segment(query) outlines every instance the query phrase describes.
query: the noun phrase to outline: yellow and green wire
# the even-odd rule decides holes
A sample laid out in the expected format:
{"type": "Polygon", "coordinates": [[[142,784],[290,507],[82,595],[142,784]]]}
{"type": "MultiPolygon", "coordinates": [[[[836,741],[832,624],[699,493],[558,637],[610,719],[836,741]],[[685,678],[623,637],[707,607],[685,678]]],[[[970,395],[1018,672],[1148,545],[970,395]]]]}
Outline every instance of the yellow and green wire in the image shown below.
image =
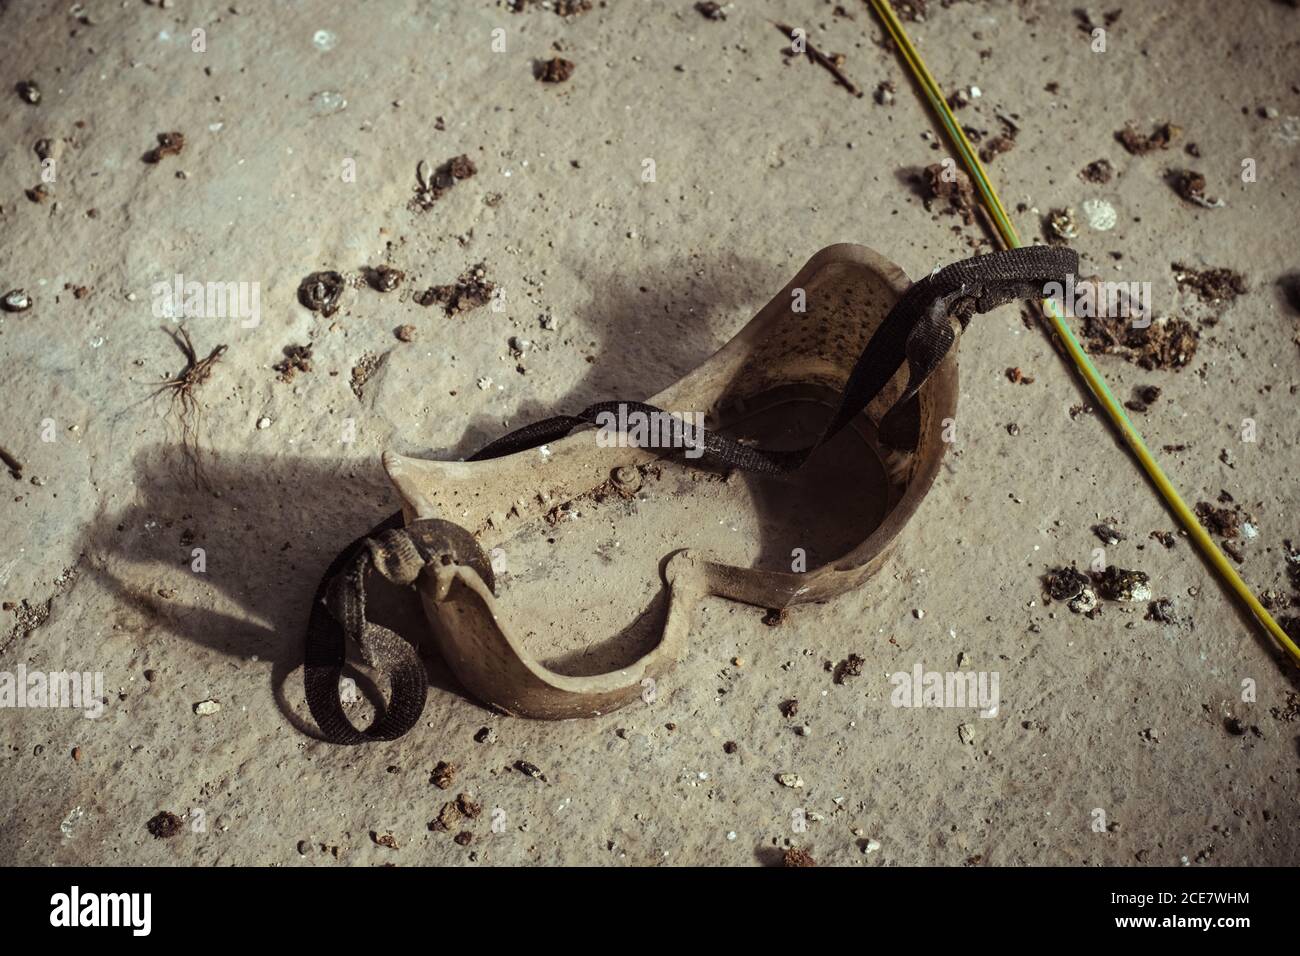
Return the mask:
{"type": "MultiPolygon", "coordinates": [[[[1044,313],[1065,346],[1076,368],[1159,492],[1211,565],[1278,643],[1300,665],[1300,650],[1245,583],[1187,505],[1154,458],[1140,435],[1075,337],[1053,299],[1045,299],[1042,304],[1044,313]]],[[[870,0],[955,146],[980,193],[983,203],[1007,247],[1016,248],[1023,245],[984,168],[949,106],[940,88],[912,43],[888,0],[870,0]]]]}

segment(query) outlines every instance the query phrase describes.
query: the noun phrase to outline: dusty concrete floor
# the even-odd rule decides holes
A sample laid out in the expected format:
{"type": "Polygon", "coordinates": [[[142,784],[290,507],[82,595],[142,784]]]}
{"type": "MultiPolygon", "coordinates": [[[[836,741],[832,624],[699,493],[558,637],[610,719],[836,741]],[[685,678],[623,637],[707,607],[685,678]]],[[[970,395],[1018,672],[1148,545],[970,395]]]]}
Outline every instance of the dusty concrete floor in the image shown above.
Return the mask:
{"type": "MultiPolygon", "coordinates": [[[[301,630],[318,576],[336,551],[396,506],[377,459],[384,448],[433,457],[463,456],[506,427],[605,397],[642,397],[670,383],[721,344],[821,246],[851,240],[881,250],[914,276],[969,253],[980,228],[925,208],[911,178],[941,156],[932,122],[862,3],[736,1],[714,22],[686,3],[610,2],[574,19],[474,2],[113,2],[1,2],[0,286],[26,288],[35,306],[0,318],[0,444],[25,466],[0,503],[0,669],[101,671],[108,704],[96,721],[67,709],[1,709],[0,861],[27,863],[767,864],[795,844],[824,864],[1283,864],[1300,862],[1297,725],[1284,719],[1295,676],[1250,626],[1182,536],[1168,551],[1147,534],[1177,529],[1096,414],[1069,414],[1084,398],[1049,342],[1010,305],[978,320],[963,343],[957,447],[891,567],[861,591],[765,627],[761,610],[714,600],[703,606],[690,657],[654,705],[584,722],[544,724],[497,717],[459,693],[438,660],[423,723],[400,742],[338,749],[302,733],[301,630]],[[199,317],[187,323],[199,352],[229,346],[198,391],[209,492],[188,480],[167,400],[149,397],[184,361],[152,309],[152,285],[175,277],[260,284],[260,324],[199,317]],[[1103,517],[1128,534],[1108,559],[1149,573],[1155,596],[1174,599],[1178,624],[1144,620],[1145,607],[1108,603],[1096,621],[1044,603],[1041,576],[1054,565],[1090,562],[1103,517]],[[892,708],[890,672],[958,669],[999,672],[1000,712],[892,708]],[[407,272],[399,293],[349,289],[339,314],[323,320],[296,303],[300,278],[322,267],[354,273],[383,261],[407,272]],[[482,261],[507,303],[449,318],[411,296],[482,261]],[[802,26],[869,95],[857,100],[806,59],[788,61],[769,18],[802,26]],[[425,212],[408,209],[419,159],[436,166],[463,152],[479,169],[425,212]],[[469,847],[426,826],[458,791],[504,814],[504,833],[478,817],[469,847]],[[312,369],[283,384],[272,369],[285,345],[312,343],[312,369]],[[577,68],[566,84],[537,83],[533,64],[561,51],[577,68]],[[41,181],[39,139],[51,139],[57,163],[44,203],[23,195],[41,181]],[[143,163],[159,132],[183,132],[182,154],[143,163]],[[185,818],[181,834],[158,840],[145,823],[165,809],[185,818]],[[863,656],[863,674],[836,685],[824,663],[863,656]],[[535,341],[521,376],[506,344],[512,334],[535,341]],[[351,371],[369,355],[384,360],[357,396],[351,371]],[[438,760],[460,768],[448,793],[429,783],[438,760]],[[510,769],[521,758],[545,770],[547,784],[510,769]],[[32,78],[44,95],[32,106],[13,87],[32,78]],[[898,86],[892,107],[870,95],[886,79],[898,86]]],[[[1152,282],[1156,315],[1204,318],[1207,310],[1176,285],[1170,263],[1238,268],[1249,282],[1182,371],[1145,371],[1116,357],[1098,359],[1117,394],[1152,383],[1164,392],[1139,424],[1178,485],[1193,503],[1231,492],[1259,532],[1241,544],[1247,580],[1295,601],[1282,541],[1297,541],[1297,311],[1278,282],[1294,270],[1300,138],[1297,11],[1273,2],[1125,2],[1099,54],[1067,2],[936,3],[912,35],[947,89],[981,89],[961,120],[995,134],[1009,115],[1020,134],[990,169],[1027,236],[1047,211],[1103,196],[1119,211],[1113,231],[1082,227],[1074,244],[1102,277],[1152,282]],[[1170,151],[1132,157],[1113,137],[1128,120],[1147,129],[1167,119],[1184,129],[1170,151]],[[1181,201],[1162,179],[1167,168],[1199,169],[1226,207],[1207,211],[1181,201]],[[1106,157],[1118,175],[1104,186],[1082,182],[1078,170],[1106,157]],[[1257,182],[1240,181],[1245,157],[1257,160],[1257,182]]]]}

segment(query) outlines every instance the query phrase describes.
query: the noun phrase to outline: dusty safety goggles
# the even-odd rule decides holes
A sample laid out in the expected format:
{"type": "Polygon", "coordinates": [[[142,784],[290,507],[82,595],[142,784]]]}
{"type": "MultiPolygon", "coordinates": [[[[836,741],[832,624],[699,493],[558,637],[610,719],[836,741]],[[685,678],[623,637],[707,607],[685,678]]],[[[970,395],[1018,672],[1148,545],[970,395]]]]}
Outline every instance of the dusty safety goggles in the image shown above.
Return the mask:
{"type": "Polygon", "coordinates": [[[842,243],[822,250],[729,342],[685,377],[645,402],[602,402],[574,415],[545,419],[497,439],[466,462],[438,462],[385,453],[383,461],[404,508],[338,555],[319,585],[308,628],[304,674],[308,705],[325,738],[340,744],[392,739],[407,733],[423,712],[429,679],[415,643],[398,634],[400,603],[410,612],[414,588],[440,655],[471,696],[506,714],[550,720],[607,714],[639,698],[687,655],[693,612],[708,594],[779,611],[796,604],[827,600],[859,586],[881,568],[934,481],[947,446],[943,435],[958,406],[956,343],[971,317],[1016,299],[1041,297],[1043,287],[1077,272],[1078,254],[1060,247],[1024,247],[966,259],[910,284],[902,269],[865,247],[842,243]],[[389,699],[369,728],[358,731],[343,711],[339,686],[349,640],[390,685],[389,699]]]}

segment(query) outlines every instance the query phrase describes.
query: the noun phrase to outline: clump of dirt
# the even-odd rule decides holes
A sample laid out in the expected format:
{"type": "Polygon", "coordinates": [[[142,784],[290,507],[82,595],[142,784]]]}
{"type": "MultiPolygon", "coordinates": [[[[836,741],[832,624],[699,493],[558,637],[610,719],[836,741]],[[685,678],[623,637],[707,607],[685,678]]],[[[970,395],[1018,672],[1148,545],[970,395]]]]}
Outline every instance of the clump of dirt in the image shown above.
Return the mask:
{"type": "Polygon", "coordinates": [[[415,339],[416,333],[416,326],[409,324],[404,324],[393,329],[397,340],[407,343],[411,342],[415,339]]]}
{"type": "Polygon", "coordinates": [[[1293,691],[1288,693],[1284,704],[1280,706],[1275,706],[1270,709],[1271,716],[1280,721],[1290,723],[1300,718],[1300,694],[1293,691]]]}
{"type": "Polygon", "coordinates": [[[1055,245],[1062,245],[1067,244],[1078,237],[1078,227],[1076,214],[1074,208],[1052,209],[1044,221],[1044,235],[1048,242],[1055,245]]]}
{"type": "Polygon", "coordinates": [[[1098,602],[1096,592],[1089,578],[1073,566],[1053,568],[1042,580],[1049,600],[1065,602],[1073,613],[1089,614],[1095,610],[1098,602]]]}
{"type": "Polygon", "coordinates": [[[720,4],[711,0],[702,0],[695,4],[695,10],[707,19],[717,21],[726,20],[726,15],[725,11],[720,4]]]}
{"type": "Polygon", "coordinates": [[[183,826],[181,818],[169,811],[161,811],[147,822],[146,826],[149,833],[157,839],[168,839],[179,834],[183,826]]]}
{"type": "Polygon", "coordinates": [[[568,81],[576,68],[576,64],[565,58],[557,56],[541,63],[538,68],[537,79],[546,83],[559,83],[568,81]]]}
{"type": "Polygon", "coordinates": [[[1141,156],[1157,150],[1166,150],[1182,133],[1181,128],[1167,122],[1160,125],[1149,135],[1140,134],[1135,125],[1131,121],[1120,131],[1116,132],[1115,137],[1130,154],[1141,156]]]}
{"type": "Polygon", "coordinates": [[[288,345],[282,348],[284,358],[271,367],[278,373],[277,377],[279,381],[287,384],[293,381],[296,374],[300,372],[307,373],[312,370],[311,358],[313,346],[310,342],[304,345],[288,345]]]}
{"type": "Polygon", "coordinates": [[[370,286],[376,291],[383,293],[394,291],[399,287],[405,276],[402,271],[382,263],[376,267],[365,270],[365,277],[370,286]]]}
{"type": "Polygon", "coordinates": [[[1167,598],[1162,598],[1149,603],[1145,619],[1165,624],[1176,624],[1177,620],[1173,602],[1167,598]]]}
{"type": "Polygon", "coordinates": [[[1157,530],[1149,533],[1150,539],[1155,540],[1167,549],[1172,549],[1176,543],[1177,537],[1173,532],[1157,530]]]}
{"type": "Polygon", "coordinates": [[[506,0],[508,9],[513,13],[521,13],[527,10],[540,7],[565,18],[577,16],[589,12],[592,8],[592,0],[506,0]]]}
{"type": "Polygon", "coordinates": [[[785,850],[783,857],[783,867],[816,867],[816,862],[807,850],[795,847],[792,847],[785,850]]]}
{"type": "Polygon", "coordinates": [[[352,369],[350,387],[359,400],[364,400],[364,390],[369,380],[382,365],[386,358],[388,353],[378,356],[370,352],[365,352],[352,369]]]}
{"type": "Polygon", "coordinates": [[[460,181],[473,177],[477,172],[476,166],[467,155],[462,154],[446,161],[434,171],[430,172],[428,163],[422,159],[417,165],[416,174],[417,184],[411,206],[416,209],[427,210],[460,181]]]}
{"type": "Polygon", "coordinates": [[[1111,546],[1126,540],[1126,535],[1115,528],[1109,523],[1099,523],[1092,526],[1092,530],[1097,537],[1106,545],[1111,546]]]}
{"type": "Polygon", "coordinates": [[[1244,275],[1229,268],[1210,268],[1200,271],[1179,263],[1171,263],[1175,281],[1180,287],[1192,290],[1202,302],[1214,305],[1230,303],[1239,296],[1247,292],[1248,288],[1244,275]]]}
{"type": "Polygon", "coordinates": [[[1191,170],[1171,170],[1167,175],[1167,181],[1176,193],[1186,201],[1203,208],[1218,208],[1225,205],[1222,199],[1206,196],[1207,181],[1201,173],[1191,170]]]}
{"type": "Polygon", "coordinates": [[[440,789],[445,790],[450,788],[454,779],[456,772],[456,766],[445,761],[439,761],[435,767],[431,774],[430,782],[440,789]]]}
{"type": "Polygon", "coordinates": [[[1136,388],[1134,397],[1125,402],[1125,407],[1135,412],[1145,413],[1163,392],[1157,385],[1147,385],[1136,388]]]}
{"type": "Polygon", "coordinates": [[[442,832],[449,831],[460,819],[461,813],[456,804],[452,802],[446,802],[442,807],[437,817],[428,824],[428,829],[433,832],[442,832]]]}
{"type": "Polygon", "coordinates": [[[1094,574],[1093,579],[1099,593],[1104,599],[1127,602],[1149,601],[1152,597],[1148,575],[1140,571],[1123,569],[1112,565],[1099,574],[1094,574]]]}
{"type": "Polygon", "coordinates": [[[924,183],[928,191],[925,203],[927,210],[932,209],[935,201],[946,202],[945,212],[954,212],[960,216],[964,224],[969,225],[974,223],[978,202],[973,184],[967,173],[953,166],[936,163],[926,167],[924,171],[924,183]]]}
{"type": "Polygon", "coordinates": [[[1090,353],[1117,355],[1148,370],[1180,369],[1190,363],[1199,343],[1199,332],[1193,325],[1185,320],[1174,318],[1155,320],[1145,327],[1135,327],[1131,318],[1122,314],[1125,310],[1121,309],[1118,316],[1089,316],[1084,325],[1085,346],[1090,353]]]}
{"type": "Polygon", "coordinates": [[[442,305],[447,315],[450,316],[481,307],[489,302],[495,289],[494,283],[487,279],[485,264],[480,262],[464,272],[454,284],[431,287],[418,295],[415,300],[422,306],[430,306],[436,303],[442,305]]]}
{"type": "Polygon", "coordinates": [[[1238,508],[1218,507],[1208,502],[1202,501],[1195,506],[1195,512],[1202,525],[1211,533],[1226,539],[1234,539],[1239,536],[1241,529],[1241,516],[1238,508]]]}
{"type": "Polygon", "coordinates": [[[1102,184],[1109,183],[1114,176],[1114,167],[1109,160],[1103,158],[1090,163],[1081,170],[1080,177],[1083,181],[1095,184],[1102,184]]]}
{"type": "Polygon", "coordinates": [[[1258,595],[1261,605],[1267,610],[1273,612],[1290,606],[1292,600],[1276,589],[1270,588],[1262,591],[1258,595]]]}
{"type": "Polygon", "coordinates": [[[1009,151],[1015,146],[1015,136],[1009,133],[995,135],[980,147],[980,157],[983,162],[989,163],[997,156],[1009,151]]]}
{"type": "Polygon", "coordinates": [[[336,271],[328,270],[311,273],[301,281],[298,290],[299,303],[310,310],[318,313],[323,317],[329,317],[337,312],[346,283],[342,275],[336,271]]]}
{"type": "Polygon", "coordinates": [[[834,684],[843,685],[849,677],[857,677],[861,675],[865,659],[856,654],[850,654],[846,659],[839,662],[834,668],[834,684]]]}
{"type": "Polygon", "coordinates": [[[150,164],[158,164],[164,157],[179,155],[183,150],[185,143],[185,136],[179,132],[167,132],[157,134],[158,145],[146,152],[143,157],[144,162],[150,164]]]}
{"type": "Polygon", "coordinates": [[[1011,150],[1016,144],[1016,137],[1019,131],[1017,126],[1008,119],[998,116],[1003,126],[1003,131],[984,142],[979,149],[980,158],[984,163],[988,163],[998,156],[1011,150]]]}

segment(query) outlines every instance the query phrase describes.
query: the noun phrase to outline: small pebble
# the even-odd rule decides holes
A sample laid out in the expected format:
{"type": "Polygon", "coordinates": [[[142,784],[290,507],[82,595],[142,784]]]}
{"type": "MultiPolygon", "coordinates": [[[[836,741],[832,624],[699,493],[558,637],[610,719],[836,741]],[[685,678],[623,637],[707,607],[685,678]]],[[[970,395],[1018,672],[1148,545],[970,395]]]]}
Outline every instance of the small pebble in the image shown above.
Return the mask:
{"type": "Polygon", "coordinates": [[[529,777],[547,782],[546,776],[542,770],[536,766],[524,760],[517,760],[514,765],[515,769],[529,777]]]}
{"type": "Polygon", "coordinates": [[[201,716],[205,716],[212,715],[220,711],[221,707],[220,703],[214,699],[208,699],[197,703],[192,706],[195,714],[201,716]]]}
{"type": "Polygon", "coordinates": [[[7,312],[20,312],[25,311],[31,307],[32,303],[31,297],[24,291],[20,289],[15,289],[6,293],[0,302],[0,306],[7,312]]]}
{"type": "Polygon", "coordinates": [[[451,787],[456,771],[456,766],[445,761],[439,761],[432,772],[430,782],[440,789],[445,790],[451,787]]]}
{"type": "Polygon", "coordinates": [[[257,420],[256,427],[260,430],[268,428],[272,423],[268,417],[263,416],[257,420]]]}

